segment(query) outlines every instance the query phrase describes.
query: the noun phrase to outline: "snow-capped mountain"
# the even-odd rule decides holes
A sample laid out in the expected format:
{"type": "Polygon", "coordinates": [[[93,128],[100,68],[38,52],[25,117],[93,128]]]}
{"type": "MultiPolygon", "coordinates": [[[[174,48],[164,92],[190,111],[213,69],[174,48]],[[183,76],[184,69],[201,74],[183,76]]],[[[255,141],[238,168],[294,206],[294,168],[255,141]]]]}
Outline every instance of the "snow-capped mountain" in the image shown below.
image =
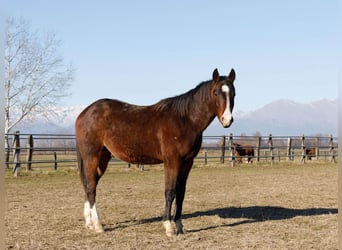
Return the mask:
{"type": "MultiPolygon", "coordinates": [[[[288,100],[279,100],[266,105],[263,107],[254,111],[248,112],[241,112],[237,111],[234,116],[234,122],[228,130],[231,133],[238,135],[245,133],[249,135],[259,132],[263,135],[273,134],[276,135],[303,135],[330,134],[337,135],[338,127],[338,104],[337,100],[322,99],[321,100],[309,103],[301,103],[288,100]]],[[[216,135],[227,134],[227,129],[222,128],[218,121],[214,121],[212,125],[205,131],[205,135],[216,135]]]]}
{"type": "Polygon", "coordinates": [[[35,119],[30,120],[26,120],[14,128],[11,132],[18,130],[22,133],[43,134],[74,134],[74,124],[77,117],[86,106],[72,106],[70,107],[61,107],[55,108],[53,114],[46,118],[46,115],[39,115],[35,117],[35,119]]]}

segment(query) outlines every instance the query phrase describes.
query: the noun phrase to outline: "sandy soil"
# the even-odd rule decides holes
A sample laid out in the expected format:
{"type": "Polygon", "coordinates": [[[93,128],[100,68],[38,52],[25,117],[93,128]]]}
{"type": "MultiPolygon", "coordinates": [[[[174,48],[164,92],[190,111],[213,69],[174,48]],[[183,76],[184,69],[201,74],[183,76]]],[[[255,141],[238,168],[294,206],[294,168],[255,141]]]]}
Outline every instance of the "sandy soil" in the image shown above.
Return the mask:
{"type": "Polygon", "coordinates": [[[187,232],[183,235],[167,238],[162,227],[161,218],[164,204],[163,179],[163,172],[160,166],[151,167],[147,166],[143,172],[125,167],[110,168],[101,180],[98,189],[97,204],[105,230],[104,234],[97,234],[84,228],[83,210],[84,194],[76,169],[53,172],[36,171],[14,178],[8,173],[5,179],[6,195],[6,210],[5,219],[6,237],[5,242],[7,249],[190,249],[255,249],[337,249],[337,165],[323,162],[304,165],[283,163],[274,165],[240,165],[234,168],[220,165],[214,166],[195,166],[190,175],[184,204],[183,223],[187,232]]]}

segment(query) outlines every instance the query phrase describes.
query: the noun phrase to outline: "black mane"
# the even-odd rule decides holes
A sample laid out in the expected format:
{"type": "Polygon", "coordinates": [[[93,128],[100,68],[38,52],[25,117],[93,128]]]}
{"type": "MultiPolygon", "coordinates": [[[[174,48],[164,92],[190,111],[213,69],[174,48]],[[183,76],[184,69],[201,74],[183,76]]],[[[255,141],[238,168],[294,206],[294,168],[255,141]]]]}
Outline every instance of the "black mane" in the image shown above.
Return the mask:
{"type": "Polygon", "coordinates": [[[174,113],[178,113],[180,117],[182,117],[187,116],[190,112],[190,106],[195,102],[203,102],[208,98],[209,92],[209,88],[211,81],[211,80],[203,82],[199,84],[194,88],[183,94],[173,97],[166,98],[161,100],[155,104],[153,105],[156,111],[159,112],[166,111],[174,113]],[[194,98],[195,96],[199,96],[199,98],[194,98]]]}

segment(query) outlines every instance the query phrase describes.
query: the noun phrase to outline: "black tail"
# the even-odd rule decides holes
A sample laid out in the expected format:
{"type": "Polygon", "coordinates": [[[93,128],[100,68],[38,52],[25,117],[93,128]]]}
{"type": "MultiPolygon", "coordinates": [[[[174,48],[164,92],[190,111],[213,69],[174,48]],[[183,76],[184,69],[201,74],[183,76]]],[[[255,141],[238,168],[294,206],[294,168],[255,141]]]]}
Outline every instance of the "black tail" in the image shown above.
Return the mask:
{"type": "Polygon", "coordinates": [[[78,169],[82,184],[83,184],[85,191],[87,191],[88,182],[85,173],[84,168],[84,164],[83,159],[80,152],[79,147],[77,141],[76,143],[77,160],[78,165],[78,169]]]}

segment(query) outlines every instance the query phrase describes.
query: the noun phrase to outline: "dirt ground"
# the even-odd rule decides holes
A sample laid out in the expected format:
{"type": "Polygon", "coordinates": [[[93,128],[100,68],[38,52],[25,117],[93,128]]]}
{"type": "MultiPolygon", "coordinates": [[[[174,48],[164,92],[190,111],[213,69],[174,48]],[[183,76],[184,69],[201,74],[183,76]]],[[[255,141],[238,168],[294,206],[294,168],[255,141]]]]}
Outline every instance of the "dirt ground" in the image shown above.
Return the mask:
{"type": "Polygon", "coordinates": [[[97,204],[106,233],[97,234],[84,228],[83,208],[84,194],[76,169],[53,171],[34,171],[30,173],[22,172],[20,177],[14,178],[9,172],[5,178],[6,198],[6,207],[5,222],[6,236],[5,243],[7,249],[337,249],[337,164],[322,162],[315,162],[310,164],[284,163],[272,165],[242,164],[235,167],[218,165],[214,166],[195,166],[190,174],[184,203],[183,222],[187,234],[167,238],[162,227],[161,218],[164,206],[163,171],[161,166],[146,166],[143,172],[134,168],[120,167],[111,167],[101,180],[97,192],[97,204]]]}

